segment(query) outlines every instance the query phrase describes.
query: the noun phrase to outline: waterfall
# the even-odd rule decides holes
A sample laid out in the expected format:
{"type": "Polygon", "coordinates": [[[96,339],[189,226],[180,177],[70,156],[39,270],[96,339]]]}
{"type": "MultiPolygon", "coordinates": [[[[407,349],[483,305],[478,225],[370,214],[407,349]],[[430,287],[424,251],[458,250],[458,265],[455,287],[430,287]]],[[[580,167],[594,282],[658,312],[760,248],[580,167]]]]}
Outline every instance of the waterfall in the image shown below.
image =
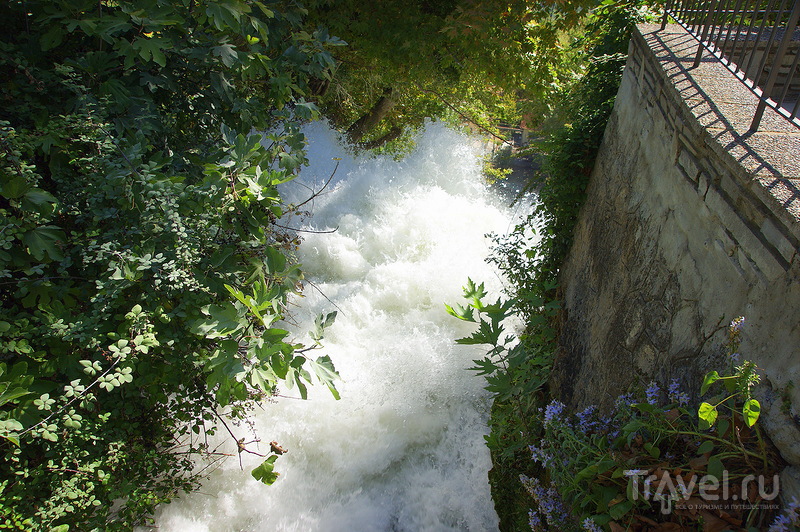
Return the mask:
{"type": "MultiPolygon", "coordinates": [[[[472,327],[445,314],[443,303],[461,303],[461,287],[469,278],[485,282],[493,300],[502,287],[495,270],[484,262],[491,243],[484,234],[509,231],[513,215],[484,184],[481,174],[480,142],[433,123],[419,136],[415,150],[400,162],[387,157],[349,157],[337,142],[335,134],[321,122],[306,127],[310,165],[281,192],[288,201],[299,203],[327,180],[340,157],[339,167],[327,188],[305,207],[314,212],[304,229],[333,233],[306,233],[297,255],[310,281],[294,312],[298,341],[311,342],[305,335],[316,315],[340,309],[335,323],[327,331],[320,354],[330,354],[342,378],[337,384],[343,398],[337,402],[323,386],[311,387],[308,401],[294,399],[298,391],[282,388],[280,398],[255,411],[250,421],[264,443],[274,440],[289,451],[275,462],[281,478],[272,486],[261,485],[248,473],[262,459],[242,453],[243,472],[236,457],[230,458],[207,479],[199,492],[181,496],[158,512],[157,525],[161,531],[394,531],[497,530],[498,524],[486,475],[492,464],[484,441],[491,402],[482,379],[466,369],[484,351],[477,347],[456,345],[453,339],[470,334],[472,327]]],[[[249,440],[247,425],[233,428],[249,440]]]]}

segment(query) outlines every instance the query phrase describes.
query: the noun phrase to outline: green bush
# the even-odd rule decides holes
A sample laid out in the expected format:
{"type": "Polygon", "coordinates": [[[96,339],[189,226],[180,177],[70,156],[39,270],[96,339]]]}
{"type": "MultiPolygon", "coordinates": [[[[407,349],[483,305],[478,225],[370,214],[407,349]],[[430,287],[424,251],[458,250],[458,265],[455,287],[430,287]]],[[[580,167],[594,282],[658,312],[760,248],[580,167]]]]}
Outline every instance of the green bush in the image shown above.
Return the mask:
{"type": "MultiPolygon", "coordinates": [[[[274,324],[284,316],[288,297],[301,288],[302,271],[290,260],[298,238],[274,223],[293,211],[278,196],[276,186],[293,178],[305,160],[299,122],[317,113],[302,97],[311,80],[329,77],[333,62],[327,48],[342,42],[303,26],[303,10],[292,2],[133,0],[129,1],[29,0],[6,2],[0,8],[6,31],[0,42],[0,68],[2,72],[0,122],[0,358],[0,528],[105,530],[126,529],[145,521],[156,505],[195,485],[192,458],[208,452],[205,435],[213,431],[220,415],[241,416],[252,402],[272,393],[278,383],[297,387],[303,396],[313,374],[333,390],[334,369],[328,357],[311,358],[309,349],[274,324]]],[[[273,482],[272,457],[253,474],[266,482],[273,482]]],[[[327,316],[314,332],[314,348],[334,315],[327,316]]]]}

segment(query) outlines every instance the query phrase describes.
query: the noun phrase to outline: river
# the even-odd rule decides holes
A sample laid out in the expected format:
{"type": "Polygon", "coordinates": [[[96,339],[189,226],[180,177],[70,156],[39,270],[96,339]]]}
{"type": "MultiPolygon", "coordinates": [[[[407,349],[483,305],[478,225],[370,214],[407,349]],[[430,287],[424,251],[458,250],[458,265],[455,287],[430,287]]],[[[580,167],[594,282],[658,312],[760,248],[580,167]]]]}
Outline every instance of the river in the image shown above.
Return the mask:
{"type": "MultiPolygon", "coordinates": [[[[250,420],[263,442],[274,440],[289,451],[275,462],[281,478],[272,486],[261,485],[248,473],[262,459],[243,453],[244,472],[235,458],[230,458],[205,481],[201,491],[180,497],[159,511],[156,524],[161,531],[308,531],[497,531],[498,523],[486,475],[492,464],[484,442],[490,403],[481,378],[466,370],[482,352],[479,348],[455,345],[454,339],[471,333],[471,327],[445,314],[443,303],[461,302],[461,287],[468,278],[483,281],[496,297],[502,286],[493,268],[484,262],[491,244],[485,233],[509,231],[514,214],[484,185],[480,170],[481,143],[434,123],[427,126],[413,153],[402,160],[348,156],[325,125],[317,122],[306,127],[310,164],[282,194],[297,203],[326,181],[340,157],[339,167],[326,190],[306,206],[314,212],[304,229],[323,231],[337,228],[332,234],[306,233],[298,254],[307,276],[318,289],[308,285],[293,314],[301,332],[308,329],[316,314],[340,309],[323,342],[343,379],[337,384],[343,399],[335,401],[325,387],[313,386],[307,401],[295,399],[296,390],[281,389],[281,397],[255,412],[250,420]]],[[[237,434],[248,435],[247,426],[236,427],[237,434]]]]}

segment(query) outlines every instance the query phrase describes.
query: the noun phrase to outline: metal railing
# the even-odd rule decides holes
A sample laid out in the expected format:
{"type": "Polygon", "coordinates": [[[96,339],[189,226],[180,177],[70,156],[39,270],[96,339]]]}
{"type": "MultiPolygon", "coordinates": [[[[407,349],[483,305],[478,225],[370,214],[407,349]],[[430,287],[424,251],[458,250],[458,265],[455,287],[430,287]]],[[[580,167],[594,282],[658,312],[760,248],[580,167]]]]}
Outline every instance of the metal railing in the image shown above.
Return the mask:
{"type": "Polygon", "coordinates": [[[668,0],[661,28],[665,28],[668,21],[671,17],[700,42],[694,64],[696,68],[700,63],[704,48],[716,57],[741,81],[759,97],[760,101],[749,131],[757,131],[766,106],[770,106],[796,126],[800,127],[798,113],[800,106],[800,75],[798,69],[800,38],[798,23],[800,16],[800,0],[668,0]]]}

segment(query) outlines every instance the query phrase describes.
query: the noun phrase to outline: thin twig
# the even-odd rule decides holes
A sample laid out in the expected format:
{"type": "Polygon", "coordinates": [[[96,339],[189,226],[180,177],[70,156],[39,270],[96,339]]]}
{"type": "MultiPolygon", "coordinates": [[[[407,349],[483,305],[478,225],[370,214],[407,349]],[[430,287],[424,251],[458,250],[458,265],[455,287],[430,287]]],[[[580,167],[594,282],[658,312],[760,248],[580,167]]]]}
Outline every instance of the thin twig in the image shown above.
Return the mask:
{"type": "Polygon", "coordinates": [[[310,285],[316,290],[344,316],[347,314],[335,303],[314,283],[307,279],[305,281],[310,285]]]}
{"type": "Polygon", "coordinates": [[[301,229],[284,226],[273,222],[272,226],[273,225],[280,228],[293,231],[300,232],[318,234],[327,234],[336,232],[340,228],[337,227],[331,230],[321,231],[301,229]]]}
{"type": "Polygon", "coordinates": [[[319,191],[315,192],[307,199],[294,207],[295,210],[311,201],[322,193],[329,184],[333,178],[339,166],[340,162],[341,161],[337,160],[335,167],[327,180],[319,191]]]}
{"type": "Polygon", "coordinates": [[[31,431],[37,427],[45,423],[53,417],[60,414],[66,410],[73,402],[86,396],[89,390],[94,386],[118,364],[123,359],[119,356],[110,366],[87,387],[79,394],[77,394],[69,401],[59,409],[29,428],[19,433],[19,437],[31,431]]]}

